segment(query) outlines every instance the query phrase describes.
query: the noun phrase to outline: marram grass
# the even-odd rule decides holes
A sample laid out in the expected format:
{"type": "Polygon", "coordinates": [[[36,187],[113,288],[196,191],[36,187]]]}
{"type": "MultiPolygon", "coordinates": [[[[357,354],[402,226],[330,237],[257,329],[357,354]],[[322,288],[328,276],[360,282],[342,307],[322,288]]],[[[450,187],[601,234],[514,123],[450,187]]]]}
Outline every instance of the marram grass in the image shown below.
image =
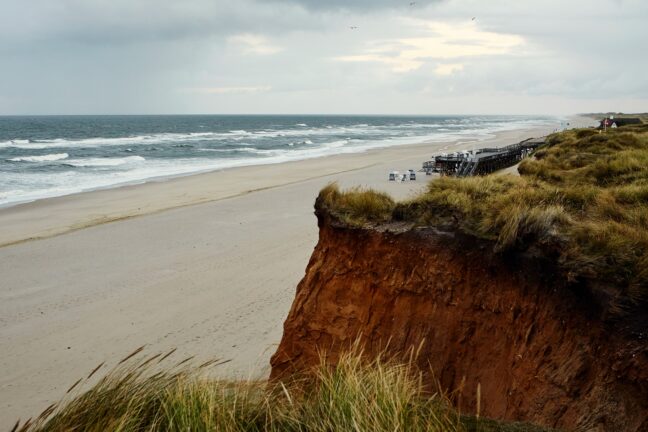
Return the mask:
{"type": "Polygon", "coordinates": [[[311,374],[272,383],[264,381],[226,381],[210,378],[209,370],[219,364],[217,360],[200,365],[191,365],[187,360],[176,362],[171,355],[145,356],[139,350],[92,385],[91,380],[97,369],[76,383],[63,400],[49,407],[38,417],[16,425],[15,431],[216,431],[311,431],[315,432],[352,431],[437,431],[441,432],[470,431],[539,431],[543,430],[529,425],[507,424],[458,415],[441,393],[431,393],[424,387],[421,373],[413,365],[413,361],[397,362],[378,357],[372,361],[365,361],[360,350],[352,349],[348,354],[342,355],[336,366],[328,366],[324,360],[311,374]]]}
{"type": "Polygon", "coordinates": [[[465,178],[444,177],[429,182],[425,191],[410,200],[394,203],[381,194],[370,190],[342,192],[334,185],[327,186],[321,193],[322,203],[334,214],[354,226],[376,223],[399,222],[457,230],[494,242],[496,251],[517,250],[539,247],[558,254],[558,261],[572,280],[595,279],[618,287],[624,301],[633,305],[648,305],[648,124],[609,130],[605,133],[590,129],[571,130],[550,136],[545,145],[536,151],[533,158],[525,159],[519,166],[520,177],[495,175],[465,178]],[[371,211],[365,211],[367,201],[371,203],[371,211]]]}
{"type": "Polygon", "coordinates": [[[341,192],[336,184],[334,183],[328,185],[320,191],[320,198],[331,208],[335,208],[337,217],[347,224],[355,226],[360,226],[368,222],[383,222],[388,221],[395,206],[395,202],[390,196],[385,193],[363,188],[357,187],[341,192]]]}

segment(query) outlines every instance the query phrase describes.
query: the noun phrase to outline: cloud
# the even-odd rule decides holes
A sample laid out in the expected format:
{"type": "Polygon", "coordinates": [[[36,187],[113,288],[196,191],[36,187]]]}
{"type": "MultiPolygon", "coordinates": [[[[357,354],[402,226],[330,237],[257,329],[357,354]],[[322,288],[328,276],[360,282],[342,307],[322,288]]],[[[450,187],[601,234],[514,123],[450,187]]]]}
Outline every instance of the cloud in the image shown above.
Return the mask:
{"type": "Polygon", "coordinates": [[[580,106],[582,111],[593,110],[590,101],[610,101],[609,110],[630,111],[634,106],[648,106],[647,56],[642,55],[642,41],[648,40],[648,0],[545,0],[541,2],[498,0],[217,0],[1,0],[3,24],[0,28],[0,114],[119,113],[273,112],[438,113],[469,109],[473,112],[550,111],[580,106]],[[557,99],[566,103],[555,106],[557,99]]]}
{"type": "Polygon", "coordinates": [[[456,59],[470,57],[479,57],[513,54],[515,50],[524,44],[524,39],[517,35],[480,30],[474,22],[453,24],[431,21],[431,22],[406,18],[401,20],[406,24],[416,28],[423,32],[423,36],[371,41],[363,54],[348,55],[336,57],[337,61],[356,62],[377,62],[389,65],[394,72],[408,72],[420,68],[426,61],[434,59],[456,59]]]}
{"type": "Polygon", "coordinates": [[[246,54],[269,55],[277,53],[283,50],[283,48],[271,44],[267,38],[261,35],[249,34],[238,34],[227,38],[227,42],[232,45],[239,48],[242,52],[246,54]]]}
{"type": "Polygon", "coordinates": [[[439,3],[445,0],[349,0],[348,0],[271,0],[280,3],[290,3],[299,5],[305,8],[317,11],[330,11],[341,10],[356,11],[368,13],[383,9],[411,9],[418,10],[433,4],[439,3]]]}
{"type": "Polygon", "coordinates": [[[388,64],[394,72],[401,73],[408,72],[419,68],[425,63],[415,58],[408,58],[399,55],[395,56],[391,56],[379,54],[361,54],[359,55],[340,56],[335,58],[335,60],[345,62],[371,62],[388,64]]]}
{"type": "Polygon", "coordinates": [[[207,94],[253,94],[267,92],[272,90],[272,86],[242,86],[238,87],[234,86],[232,87],[211,87],[193,88],[187,89],[185,90],[192,93],[207,94]]]}
{"type": "Polygon", "coordinates": [[[460,72],[464,69],[464,65],[460,63],[452,63],[450,64],[441,64],[437,65],[434,71],[436,75],[443,76],[448,76],[452,75],[456,72],[460,72]]]}
{"type": "Polygon", "coordinates": [[[181,40],[204,41],[209,38],[223,39],[232,34],[279,34],[300,29],[316,29],[321,27],[321,18],[303,8],[291,3],[277,3],[265,0],[185,0],[179,1],[163,0],[45,0],[4,0],[2,4],[2,25],[0,29],[0,51],[19,51],[36,47],[50,48],[73,43],[78,49],[87,46],[131,45],[135,44],[173,42],[181,40]]]}

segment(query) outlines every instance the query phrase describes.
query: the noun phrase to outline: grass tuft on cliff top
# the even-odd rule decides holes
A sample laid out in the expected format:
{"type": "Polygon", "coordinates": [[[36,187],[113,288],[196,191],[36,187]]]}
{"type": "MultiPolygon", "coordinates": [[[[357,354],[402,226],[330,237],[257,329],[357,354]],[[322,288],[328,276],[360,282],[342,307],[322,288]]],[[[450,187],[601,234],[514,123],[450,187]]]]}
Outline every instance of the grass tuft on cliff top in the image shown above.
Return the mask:
{"type": "Polygon", "coordinates": [[[395,207],[395,202],[390,196],[385,193],[363,188],[357,187],[341,192],[337,184],[333,183],[328,185],[320,191],[319,197],[326,206],[331,209],[335,209],[335,215],[343,222],[355,226],[360,226],[369,222],[385,222],[391,219],[392,212],[395,207]]]}
{"type": "MultiPolygon", "coordinates": [[[[429,393],[424,387],[421,374],[412,361],[398,362],[378,358],[372,361],[363,359],[361,350],[353,349],[342,357],[336,366],[328,366],[324,360],[309,379],[295,377],[283,382],[270,383],[262,381],[220,381],[209,378],[207,366],[188,366],[186,362],[174,363],[162,356],[142,357],[138,351],[129,361],[119,365],[87,390],[74,392],[57,404],[50,406],[38,417],[16,426],[18,431],[121,431],[125,432],[154,431],[269,431],[303,432],[360,431],[433,431],[443,432],[500,431],[507,432],[544,430],[534,426],[515,423],[501,423],[457,414],[443,396],[429,393]]],[[[89,382],[90,375],[72,387],[79,389],[89,382]]]]}
{"type": "Polygon", "coordinates": [[[356,196],[360,191],[341,192],[333,185],[322,191],[325,205],[331,213],[356,226],[371,223],[401,221],[456,230],[494,241],[496,251],[523,250],[536,246],[557,252],[561,264],[573,280],[581,278],[600,278],[621,288],[623,295],[633,303],[648,303],[648,124],[611,129],[604,133],[590,129],[573,130],[551,135],[545,144],[519,166],[520,177],[495,175],[466,178],[445,177],[429,182],[426,191],[413,199],[393,204],[379,193],[367,190],[361,191],[368,199],[379,196],[384,204],[379,211],[364,213],[363,207],[354,205],[355,199],[347,199],[346,195],[356,196]]]}

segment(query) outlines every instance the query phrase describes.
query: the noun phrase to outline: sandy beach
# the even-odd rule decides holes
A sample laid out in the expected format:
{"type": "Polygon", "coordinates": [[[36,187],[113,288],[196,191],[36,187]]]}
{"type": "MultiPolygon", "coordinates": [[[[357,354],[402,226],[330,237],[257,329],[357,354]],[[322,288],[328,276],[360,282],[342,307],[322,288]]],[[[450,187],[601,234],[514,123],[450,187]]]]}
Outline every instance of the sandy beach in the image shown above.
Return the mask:
{"type": "MultiPolygon", "coordinates": [[[[550,133],[552,129],[509,131],[483,142],[431,143],[388,148],[361,153],[255,167],[246,167],[43,200],[0,210],[0,388],[0,428],[11,427],[16,419],[34,415],[61,396],[69,386],[104,360],[109,366],[139,346],[146,344],[149,353],[178,348],[177,357],[195,355],[202,360],[217,357],[232,360],[219,370],[226,377],[265,376],[268,372],[268,361],[281,336],[282,324],[318,236],[312,205],[319,189],[334,180],[344,187],[360,185],[384,190],[397,198],[405,198],[423,187],[428,179],[422,172],[416,182],[387,182],[387,173],[392,170],[420,169],[421,163],[435,153],[509,144],[550,133]]],[[[591,120],[574,118],[571,126],[591,125],[591,120]]]]}

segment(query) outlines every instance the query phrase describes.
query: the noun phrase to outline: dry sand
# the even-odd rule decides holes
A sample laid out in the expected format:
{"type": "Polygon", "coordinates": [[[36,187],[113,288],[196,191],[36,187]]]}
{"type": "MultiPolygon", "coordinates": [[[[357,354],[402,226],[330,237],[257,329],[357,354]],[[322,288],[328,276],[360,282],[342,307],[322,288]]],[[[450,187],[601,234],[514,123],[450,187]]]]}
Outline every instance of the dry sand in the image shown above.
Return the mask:
{"type": "Polygon", "coordinates": [[[342,186],[363,185],[385,190],[400,199],[421,188],[428,178],[420,174],[417,182],[394,183],[386,181],[389,170],[417,169],[431,154],[458,149],[510,144],[529,137],[543,135],[547,130],[506,132],[485,143],[440,143],[406,146],[276,165],[235,169],[39,201],[0,210],[0,376],[0,428],[10,427],[17,418],[34,415],[65,392],[69,385],[106,359],[110,365],[143,343],[151,353],[178,347],[177,358],[190,354],[203,358],[221,357],[233,360],[220,370],[227,377],[268,374],[268,360],[281,336],[282,325],[317,238],[317,228],[312,206],[318,190],[333,180],[342,186]]]}

